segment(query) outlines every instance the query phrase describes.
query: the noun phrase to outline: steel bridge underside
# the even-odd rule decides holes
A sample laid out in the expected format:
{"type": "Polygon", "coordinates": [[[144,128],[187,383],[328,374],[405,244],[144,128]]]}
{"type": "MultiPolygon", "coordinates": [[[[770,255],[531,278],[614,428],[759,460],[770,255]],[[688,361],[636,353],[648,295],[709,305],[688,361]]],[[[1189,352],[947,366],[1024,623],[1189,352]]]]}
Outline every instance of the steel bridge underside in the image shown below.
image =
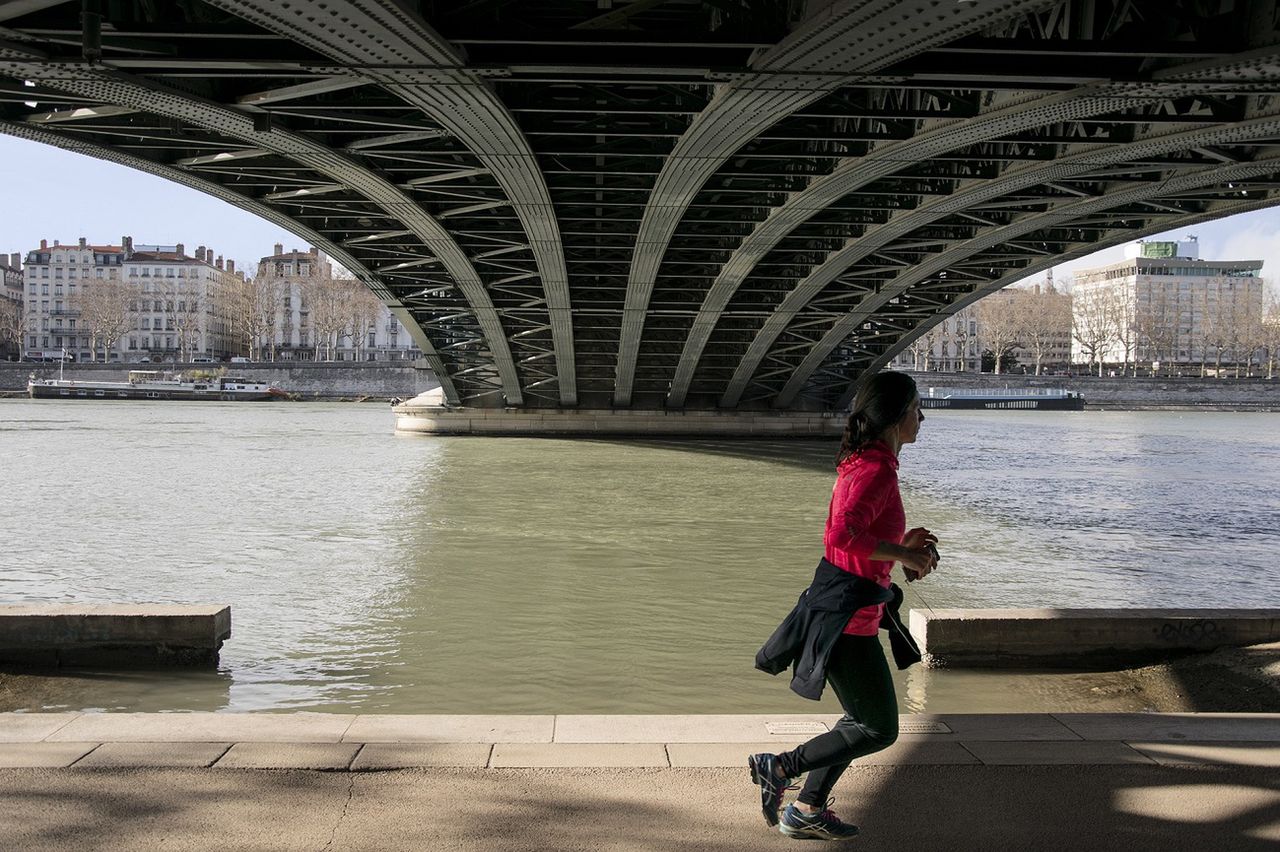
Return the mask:
{"type": "Polygon", "coordinates": [[[411,330],[453,404],[471,406],[833,410],[847,405],[858,378],[879,369],[927,329],[989,293],[1057,263],[1139,237],[1278,203],[1280,186],[1280,33],[1275,0],[859,0],[706,0],[325,0],[189,0],[185,2],[17,0],[0,6],[0,131],[164,176],[253,212],[315,244],[370,287],[411,330]]]}

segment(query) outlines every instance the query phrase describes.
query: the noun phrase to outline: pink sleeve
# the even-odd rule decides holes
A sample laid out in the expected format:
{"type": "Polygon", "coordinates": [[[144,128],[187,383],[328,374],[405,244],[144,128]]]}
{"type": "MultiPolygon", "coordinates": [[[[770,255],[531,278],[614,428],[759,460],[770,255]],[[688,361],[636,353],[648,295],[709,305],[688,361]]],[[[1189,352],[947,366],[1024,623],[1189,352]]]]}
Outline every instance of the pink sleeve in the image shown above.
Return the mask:
{"type": "Polygon", "coordinates": [[[897,486],[895,472],[887,465],[879,465],[859,476],[842,476],[838,481],[833,498],[833,535],[830,543],[839,549],[861,558],[868,558],[881,540],[870,532],[871,524],[884,508],[891,490],[897,486]]]}

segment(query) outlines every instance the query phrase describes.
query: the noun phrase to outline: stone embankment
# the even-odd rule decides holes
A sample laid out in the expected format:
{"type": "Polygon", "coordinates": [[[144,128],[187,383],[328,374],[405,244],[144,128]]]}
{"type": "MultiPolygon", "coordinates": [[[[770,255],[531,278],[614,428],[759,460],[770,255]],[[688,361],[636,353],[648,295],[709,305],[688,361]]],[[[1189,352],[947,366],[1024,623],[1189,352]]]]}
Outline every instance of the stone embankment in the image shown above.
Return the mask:
{"type": "Polygon", "coordinates": [[[1280,379],[1250,378],[1183,378],[999,375],[990,374],[915,372],[914,376],[922,392],[929,387],[971,390],[997,389],[1060,388],[1083,395],[1088,410],[1175,410],[1280,411],[1280,379]]]}
{"type": "MultiPolygon", "coordinates": [[[[241,375],[253,381],[265,382],[287,391],[302,400],[388,400],[394,397],[408,399],[439,386],[430,369],[416,367],[409,363],[275,362],[276,363],[175,365],[167,364],[67,364],[62,371],[65,378],[80,381],[127,381],[129,369],[184,369],[212,371],[225,368],[229,374],[241,375]]],[[[0,395],[25,395],[28,376],[34,373],[39,378],[58,378],[58,364],[4,363],[0,365],[0,395]]]]}
{"type": "MultiPolygon", "coordinates": [[[[1168,378],[1032,376],[961,373],[913,373],[920,387],[979,389],[1063,388],[1083,394],[1088,409],[1121,410],[1201,410],[1280,411],[1280,379],[1250,378],[1168,378]]],[[[279,362],[254,364],[191,365],[201,369],[223,367],[254,380],[268,382],[308,400],[408,399],[439,386],[430,370],[407,363],[352,363],[279,362]]],[[[0,395],[25,395],[27,376],[32,373],[42,378],[58,376],[57,364],[0,363],[0,395]]],[[[129,369],[162,369],[169,365],[68,364],[64,374],[68,379],[125,381],[129,369]]]]}

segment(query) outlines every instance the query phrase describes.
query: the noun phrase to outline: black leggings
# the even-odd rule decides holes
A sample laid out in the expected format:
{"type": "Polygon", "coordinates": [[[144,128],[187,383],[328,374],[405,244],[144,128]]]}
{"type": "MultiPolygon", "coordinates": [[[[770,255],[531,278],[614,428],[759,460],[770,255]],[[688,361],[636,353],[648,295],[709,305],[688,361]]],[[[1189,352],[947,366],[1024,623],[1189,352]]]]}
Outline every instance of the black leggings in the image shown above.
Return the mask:
{"type": "Polygon", "coordinates": [[[837,641],[828,662],[826,677],[846,713],[831,731],[817,736],[792,751],[779,754],[778,759],[784,773],[791,778],[810,773],[797,799],[804,804],[821,807],[825,805],[836,782],[854,759],[879,751],[894,743],[898,735],[898,710],[892,677],[878,636],[842,635],[837,641]]]}

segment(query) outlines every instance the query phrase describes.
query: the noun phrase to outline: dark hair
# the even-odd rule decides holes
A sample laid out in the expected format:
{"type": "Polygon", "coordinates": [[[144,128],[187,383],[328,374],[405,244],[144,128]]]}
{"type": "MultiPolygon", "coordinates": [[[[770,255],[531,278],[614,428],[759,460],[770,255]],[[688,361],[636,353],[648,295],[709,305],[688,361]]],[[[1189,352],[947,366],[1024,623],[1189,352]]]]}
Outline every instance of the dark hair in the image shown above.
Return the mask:
{"type": "Polygon", "coordinates": [[[837,466],[851,456],[859,453],[871,442],[879,438],[884,431],[902,420],[911,404],[918,394],[915,382],[909,375],[900,372],[886,371],[877,374],[864,381],[857,392],[843,435],[841,446],[836,458],[837,466]]]}

